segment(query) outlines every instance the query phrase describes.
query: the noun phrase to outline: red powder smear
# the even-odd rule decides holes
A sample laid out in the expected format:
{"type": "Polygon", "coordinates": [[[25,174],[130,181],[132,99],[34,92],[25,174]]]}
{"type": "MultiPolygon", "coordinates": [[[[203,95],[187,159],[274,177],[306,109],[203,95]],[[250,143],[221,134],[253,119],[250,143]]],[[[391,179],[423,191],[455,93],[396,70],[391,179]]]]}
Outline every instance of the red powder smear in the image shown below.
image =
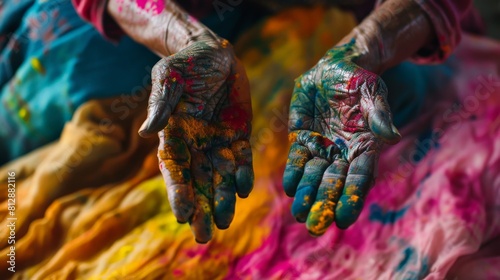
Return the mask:
{"type": "Polygon", "coordinates": [[[182,271],[178,269],[174,269],[176,270],[172,270],[174,271],[172,272],[174,276],[179,277],[183,276],[184,275],[183,271],[182,271]]]}
{"type": "Polygon", "coordinates": [[[246,134],[248,131],[247,120],[248,122],[248,115],[244,109],[238,106],[232,106],[225,108],[221,113],[221,120],[232,128],[236,130],[242,129],[246,134]]]}
{"type": "Polygon", "coordinates": [[[362,114],[360,113],[356,115],[355,114],[354,118],[346,122],[344,130],[348,132],[354,132],[358,131],[360,124],[359,122],[362,117],[362,114]]]}
{"type": "Polygon", "coordinates": [[[360,83],[361,76],[357,75],[353,75],[355,76],[351,77],[347,83],[347,89],[350,90],[356,90],[360,83]]]}
{"type": "Polygon", "coordinates": [[[187,60],[188,65],[186,70],[190,73],[196,74],[194,70],[195,64],[195,58],[192,56],[190,56],[187,60]]]}
{"type": "Polygon", "coordinates": [[[199,254],[194,250],[188,250],[186,253],[186,254],[189,258],[193,258],[197,255],[199,254]]]}
{"type": "Polygon", "coordinates": [[[165,83],[178,83],[182,84],[185,82],[180,72],[179,72],[175,70],[171,70],[169,76],[170,77],[165,80],[165,83]]]}
{"type": "Polygon", "coordinates": [[[148,12],[151,11],[156,15],[160,14],[163,10],[164,10],[165,6],[164,0],[136,0],[136,2],[137,6],[143,10],[148,11],[148,12]]]}
{"type": "Polygon", "coordinates": [[[221,120],[227,124],[232,128],[236,130],[241,129],[246,133],[248,133],[248,129],[247,123],[249,116],[242,106],[237,103],[238,102],[237,97],[239,96],[239,92],[234,88],[229,96],[231,104],[236,104],[231,106],[227,107],[221,111],[221,120]]]}
{"type": "Polygon", "coordinates": [[[325,137],[323,137],[322,140],[323,143],[322,143],[324,147],[328,147],[332,145],[334,145],[334,141],[333,143],[329,138],[325,137]]]}
{"type": "Polygon", "coordinates": [[[353,76],[351,77],[347,83],[347,89],[350,90],[357,90],[360,85],[364,83],[369,84],[376,84],[377,80],[375,75],[367,75],[369,72],[363,69],[356,69],[353,76]]]}

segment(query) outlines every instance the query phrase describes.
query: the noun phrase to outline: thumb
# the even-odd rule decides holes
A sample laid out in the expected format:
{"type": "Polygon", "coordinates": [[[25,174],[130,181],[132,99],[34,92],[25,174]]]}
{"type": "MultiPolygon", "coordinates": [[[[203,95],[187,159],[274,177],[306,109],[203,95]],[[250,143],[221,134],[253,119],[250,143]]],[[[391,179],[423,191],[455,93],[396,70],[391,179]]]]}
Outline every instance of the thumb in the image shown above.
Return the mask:
{"type": "Polygon", "coordinates": [[[152,74],[152,85],[151,94],[149,98],[147,113],[147,117],[139,129],[139,135],[143,137],[149,137],[154,135],[165,127],[183,92],[184,86],[184,80],[180,71],[170,65],[170,57],[161,60],[153,67],[152,74]]]}
{"type": "Polygon", "coordinates": [[[375,93],[370,94],[370,98],[372,102],[363,102],[364,111],[366,112],[366,117],[370,129],[374,135],[383,141],[388,144],[395,144],[399,142],[401,138],[401,136],[398,130],[393,123],[389,104],[386,99],[387,93],[387,89],[382,79],[378,78],[374,89],[375,93]]]}

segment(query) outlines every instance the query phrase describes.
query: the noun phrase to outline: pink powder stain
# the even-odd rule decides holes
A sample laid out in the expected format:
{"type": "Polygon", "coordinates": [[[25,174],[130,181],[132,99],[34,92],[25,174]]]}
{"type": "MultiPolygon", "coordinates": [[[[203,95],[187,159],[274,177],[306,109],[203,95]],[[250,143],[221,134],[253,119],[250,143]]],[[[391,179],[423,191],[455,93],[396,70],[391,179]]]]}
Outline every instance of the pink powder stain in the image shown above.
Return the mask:
{"type": "Polygon", "coordinates": [[[358,75],[353,75],[355,76],[351,77],[347,83],[347,90],[356,90],[361,82],[363,81],[361,79],[362,77],[358,75]]]}
{"type": "Polygon", "coordinates": [[[136,0],[136,3],[138,7],[145,11],[149,12],[151,11],[156,15],[160,14],[164,9],[165,8],[165,4],[164,0],[136,0]]]}
{"type": "Polygon", "coordinates": [[[187,20],[194,23],[198,22],[198,18],[197,20],[196,18],[191,16],[192,15],[188,15],[187,19],[189,19],[187,20]]]}
{"type": "Polygon", "coordinates": [[[328,147],[334,145],[334,141],[333,143],[329,138],[323,137],[322,140],[322,144],[324,147],[328,147]]]}
{"type": "Polygon", "coordinates": [[[123,4],[124,0],[118,0],[117,3],[119,4],[118,9],[119,12],[121,13],[123,10],[123,4]]]}
{"type": "Polygon", "coordinates": [[[363,124],[359,122],[362,118],[362,114],[360,113],[356,115],[351,119],[352,120],[347,121],[345,125],[344,130],[348,132],[355,132],[359,130],[359,127],[363,124]]]}
{"type": "Polygon", "coordinates": [[[174,276],[179,277],[183,276],[184,274],[182,270],[176,269],[174,270],[172,271],[174,272],[172,272],[174,276]]]}

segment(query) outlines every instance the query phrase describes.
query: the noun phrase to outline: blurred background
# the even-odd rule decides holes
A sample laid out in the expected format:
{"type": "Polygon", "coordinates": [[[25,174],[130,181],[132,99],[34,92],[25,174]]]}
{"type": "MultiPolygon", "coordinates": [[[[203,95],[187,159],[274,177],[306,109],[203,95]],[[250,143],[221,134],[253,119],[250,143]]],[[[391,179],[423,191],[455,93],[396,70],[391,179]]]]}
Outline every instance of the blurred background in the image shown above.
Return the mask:
{"type": "Polygon", "coordinates": [[[487,29],[486,30],[488,35],[493,38],[500,39],[500,0],[473,0],[476,6],[482,15],[485,21],[487,29]]]}

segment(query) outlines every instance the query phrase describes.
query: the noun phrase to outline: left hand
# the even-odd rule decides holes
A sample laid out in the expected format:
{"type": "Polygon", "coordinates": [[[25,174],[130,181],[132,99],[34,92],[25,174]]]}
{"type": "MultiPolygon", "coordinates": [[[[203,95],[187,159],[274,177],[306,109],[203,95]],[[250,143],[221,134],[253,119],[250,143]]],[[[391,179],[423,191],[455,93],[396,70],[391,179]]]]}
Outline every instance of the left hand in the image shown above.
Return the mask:
{"type": "Polygon", "coordinates": [[[380,77],[358,66],[355,62],[359,55],[354,46],[354,42],[333,48],[319,61],[317,65],[297,79],[290,106],[289,126],[291,146],[289,156],[284,174],[283,183],[286,194],[291,197],[295,197],[292,207],[292,215],[300,222],[305,222],[310,234],[321,236],[334,221],[338,227],[344,229],[353,224],[358,217],[364,204],[364,200],[369,190],[373,186],[378,158],[383,142],[394,143],[399,141],[400,135],[392,123],[391,113],[386,99],[387,89],[380,77]]]}

